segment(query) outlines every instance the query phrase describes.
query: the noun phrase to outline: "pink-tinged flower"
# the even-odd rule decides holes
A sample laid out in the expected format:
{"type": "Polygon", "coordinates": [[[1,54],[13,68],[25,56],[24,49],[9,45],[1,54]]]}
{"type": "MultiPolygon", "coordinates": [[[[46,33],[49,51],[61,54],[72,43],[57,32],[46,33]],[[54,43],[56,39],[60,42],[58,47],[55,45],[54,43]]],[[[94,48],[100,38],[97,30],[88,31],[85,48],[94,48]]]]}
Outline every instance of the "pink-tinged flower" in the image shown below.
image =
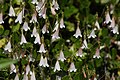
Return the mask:
{"type": "Polygon", "coordinates": [[[116,27],[115,26],[115,21],[114,17],[112,17],[112,21],[109,27],[112,28],[116,27]]]}
{"type": "Polygon", "coordinates": [[[20,25],[22,23],[23,11],[23,9],[18,15],[16,21],[15,19],[15,23],[19,22],[20,25]]]}
{"type": "Polygon", "coordinates": [[[62,50],[61,49],[60,54],[58,60],[62,60],[60,61],[65,62],[63,61],[67,59],[64,57],[64,54],[62,50]]]}
{"type": "Polygon", "coordinates": [[[26,74],[27,76],[30,72],[30,68],[29,63],[26,67],[26,74]]]}
{"type": "Polygon", "coordinates": [[[27,31],[31,29],[28,27],[28,23],[25,21],[22,28],[23,28],[23,30],[27,31]]]}
{"type": "Polygon", "coordinates": [[[111,20],[109,12],[106,13],[106,14],[104,23],[109,24],[107,23],[112,22],[112,20],[111,20]]]}
{"type": "Polygon", "coordinates": [[[60,67],[59,61],[57,60],[55,65],[54,72],[58,71],[56,70],[60,71],[61,70],[60,67]]]}
{"type": "Polygon", "coordinates": [[[32,2],[30,3],[34,4],[38,4],[38,1],[36,0],[32,0],[32,2]]]}
{"type": "Polygon", "coordinates": [[[15,13],[13,8],[11,4],[9,11],[9,14],[7,15],[11,16],[15,16],[15,13]]]}
{"type": "Polygon", "coordinates": [[[83,44],[81,48],[83,49],[87,49],[88,47],[86,39],[84,39],[83,44]]]}
{"type": "Polygon", "coordinates": [[[113,28],[111,31],[115,34],[119,34],[118,28],[118,24],[114,27],[113,28]]]}
{"type": "Polygon", "coordinates": [[[35,76],[35,72],[33,70],[30,80],[36,80],[35,76]]]}
{"type": "Polygon", "coordinates": [[[99,60],[100,56],[100,51],[97,47],[95,55],[94,54],[93,58],[98,58],[99,60]]]}
{"type": "Polygon", "coordinates": [[[42,53],[46,53],[46,51],[44,47],[44,46],[43,42],[40,47],[39,51],[36,52],[42,53]]]}
{"type": "Polygon", "coordinates": [[[61,18],[60,23],[60,28],[65,28],[64,22],[63,18],[61,18]]]}
{"type": "Polygon", "coordinates": [[[76,55],[77,56],[83,57],[81,56],[83,56],[82,52],[82,48],[80,47],[76,55]]]}
{"type": "Polygon", "coordinates": [[[72,36],[75,36],[77,39],[80,35],[81,38],[82,36],[79,26],[78,26],[76,30],[76,33],[72,36]]]}
{"type": "Polygon", "coordinates": [[[41,17],[43,17],[43,19],[46,19],[46,12],[47,8],[46,7],[42,7],[42,8],[38,13],[40,14],[37,14],[41,17]]]}
{"type": "Polygon", "coordinates": [[[59,24],[57,20],[55,23],[55,26],[52,32],[57,31],[59,27],[59,24]]]}
{"type": "Polygon", "coordinates": [[[11,64],[10,67],[10,74],[14,73],[12,72],[16,73],[16,68],[14,64],[11,64]]]}
{"type": "Polygon", "coordinates": [[[48,67],[49,67],[49,66],[47,62],[47,58],[45,57],[44,59],[42,55],[41,54],[41,60],[40,58],[39,66],[48,67]]]}
{"type": "Polygon", "coordinates": [[[100,26],[97,20],[96,19],[95,25],[98,29],[99,30],[100,30],[100,26]]]}
{"type": "Polygon", "coordinates": [[[42,29],[42,33],[45,34],[46,32],[49,33],[49,31],[47,29],[47,25],[45,24],[42,29]]]}
{"type": "Polygon", "coordinates": [[[52,15],[56,15],[55,9],[51,6],[50,10],[51,8],[51,11],[52,15]]]}
{"type": "Polygon", "coordinates": [[[92,38],[90,37],[95,38],[96,36],[94,30],[93,29],[88,38],[92,38]]]}
{"type": "Polygon", "coordinates": [[[76,72],[77,68],[76,70],[75,66],[73,61],[70,65],[70,69],[69,67],[68,71],[73,72],[73,71],[76,72]]]}
{"type": "Polygon", "coordinates": [[[39,22],[37,20],[36,14],[35,12],[32,16],[32,20],[31,18],[30,23],[34,23],[37,22],[35,23],[39,22]]]}
{"type": "Polygon", "coordinates": [[[32,36],[36,37],[38,32],[37,31],[36,27],[34,27],[32,32],[31,37],[34,37],[32,36]]]}
{"type": "Polygon", "coordinates": [[[41,44],[39,33],[37,33],[36,36],[34,43],[34,44],[38,44],[36,43],[41,44]]]}
{"type": "Polygon", "coordinates": [[[0,24],[4,23],[3,19],[3,15],[1,11],[0,16],[0,24]]]}
{"type": "Polygon", "coordinates": [[[59,29],[53,33],[52,36],[52,42],[53,42],[58,39],[60,38],[59,35],[59,29]]]}
{"type": "Polygon", "coordinates": [[[14,79],[15,80],[19,80],[19,77],[17,73],[14,79]]]}
{"type": "Polygon", "coordinates": [[[12,52],[10,40],[5,47],[4,50],[8,51],[7,50],[9,51],[7,52],[12,52]]]}
{"type": "Polygon", "coordinates": [[[22,33],[20,45],[24,44],[22,43],[27,43],[27,42],[23,33],[22,33]]]}
{"type": "Polygon", "coordinates": [[[25,74],[24,73],[23,80],[28,80],[28,76],[25,74]]]}
{"type": "Polygon", "coordinates": [[[59,6],[56,0],[53,0],[52,3],[53,8],[57,10],[59,9],[59,6]]]}

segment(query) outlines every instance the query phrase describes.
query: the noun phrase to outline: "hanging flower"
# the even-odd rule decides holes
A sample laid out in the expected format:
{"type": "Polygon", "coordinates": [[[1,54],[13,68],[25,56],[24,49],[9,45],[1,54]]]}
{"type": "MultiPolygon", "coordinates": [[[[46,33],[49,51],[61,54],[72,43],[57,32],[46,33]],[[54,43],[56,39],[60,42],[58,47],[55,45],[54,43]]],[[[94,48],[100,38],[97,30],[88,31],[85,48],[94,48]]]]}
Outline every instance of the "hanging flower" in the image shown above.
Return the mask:
{"type": "Polygon", "coordinates": [[[60,28],[65,28],[64,22],[63,18],[61,18],[60,23],[60,28]]]}
{"type": "Polygon", "coordinates": [[[61,80],[61,77],[60,76],[56,76],[56,80],[61,80]]]}
{"type": "Polygon", "coordinates": [[[56,41],[55,40],[60,38],[59,35],[59,28],[57,31],[52,34],[52,42],[56,41]]]}
{"type": "Polygon", "coordinates": [[[22,33],[20,45],[24,44],[22,43],[27,43],[27,42],[23,33],[22,33]]]}
{"type": "Polygon", "coordinates": [[[113,28],[111,31],[115,34],[119,34],[118,28],[118,24],[114,27],[113,28]]]}
{"type": "Polygon", "coordinates": [[[107,12],[106,15],[104,23],[109,24],[107,23],[112,22],[112,20],[111,20],[109,12],[107,12]]]}
{"type": "Polygon", "coordinates": [[[90,37],[95,38],[96,36],[94,30],[95,29],[93,29],[88,38],[92,38],[90,37]]]}
{"type": "Polygon", "coordinates": [[[30,68],[29,63],[26,67],[26,74],[27,76],[30,72],[30,68]]]}
{"type": "Polygon", "coordinates": [[[73,71],[76,72],[77,68],[76,70],[75,66],[73,61],[70,65],[70,68],[67,70],[71,72],[73,71]]]}
{"type": "Polygon", "coordinates": [[[5,47],[4,50],[8,51],[7,50],[9,51],[7,52],[12,52],[10,40],[5,47]]]}
{"type": "Polygon", "coordinates": [[[96,19],[95,25],[98,29],[99,30],[100,30],[100,26],[97,20],[96,19]]]}
{"type": "Polygon", "coordinates": [[[58,60],[62,60],[60,61],[65,62],[63,61],[67,59],[64,57],[64,54],[62,50],[61,49],[60,54],[58,60]]]}
{"type": "Polygon", "coordinates": [[[19,77],[17,73],[14,79],[15,80],[19,80],[19,77]]]}
{"type": "Polygon", "coordinates": [[[37,24],[37,19],[36,14],[35,12],[32,16],[32,20],[31,18],[30,23],[35,23],[36,22],[37,24]]]}
{"type": "Polygon", "coordinates": [[[47,58],[45,58],[47,57],[43,58],[42,54],[41,57],[40,61],[39,66],[48,67],[49,67],[48,63],[47,62],[47,58]]]}
{"type": "Polygon", "coordinates": [[[57,31],[59,27],[59,24],[57,20],[55,23],[55,26],[52,32],[57,31]]]}
{"type": "Polygon", "coordinates": [[[50,10],[51,8],[51,11],[52,15],[56,15],[55,9],[51,6],[50,10]]]}
{"type": "Polygon", "coordinates": [[[9,14],[7,15],[11,16],[15,16],[15,13],[13,8],[11,4],[9,11],[9,14]]]}
{"type": "Polygon", "coordinates": [[[109,27],[112,28],[116,27],[115,26],[115,21],[114,17],[112,17],[112,21],[109,27]]]}
{"type": "Polygon", "coordinates": [[[38,13],[40,14],[37,14],[41,17],[43,17],[43,19],[46,19],[46,12],[47,8],[46,7],[42,7],[42,8],[38,13]]]}
{"type": "Polygon", "coordinates": [[[34,43],[34,44],[38,44],[36,43],[41,44],[39,33],[37,33],[36,36],[34,43]]]}
{"type": "Polygon", "coordinates": [[[83,56],[82,52],[82,48],[80,47],[77,54],[75,55],[78,56],[82,57],[83,56]]]}
{"type": "Polygon", "coordinates": [[[15,23],[19,22],[20,25],[22,22],[23,10],[18,14],[16,21],[15,19],[15,23]]]}
{"type": "Polygon", "coordinates": [[[30,3],[34,4],[38,4],[38,1],[36,0],[32,0],[32,2],[30,3]]]}
{"type": "Polygon", "coordinates": [[[54,72],[58,71],[56,70],[60,71],[61,70],[60,67],[59,61],[57,60],[55,65],[54,72]]]}
{"type": "Polygon", "coordinates": [[[28,80],[28,76],[25,74],[24,73],[23,80],[28,80]]]}
{"type": "Polygon", "coordinates": [[[23,25],[23,30],[27,31],[31,29],[28,27],[28,23],[25,21],[23,25]]]}
{"type": "Polygon", "coordinates": [[[10,74],[14,73],[12,72],[16,73],[16,69],[14,64],[11,64],[10,67],[10,74]]]}
{"type": "Polygon", "coordinates": [[[36,80],[35,76],[35,72],[33,70],[31,77],[31,79],[29,80],[36,80]]]}
{"type": "Polygon", "coordinates": [[[100,56],[100,51],[97,47],[95,55],[94,54],[93,58],[98,58],[99,60],[100,56]]]}
{"type": "Polygon", "coordinates": [[[78,26],[76,30],[76,33],[72,36],[75,36],[77,39],[80,35],[81,38],[82,36],[79,26],[78,26]]]}
{"type": "Polygon", "coordinates": [[[59,9],[59,6],[56,0],[53,0],[52,3],[53,8],[57,10],[59,9]]]}
{"type": "Polygon", "coordinates": [[[86,39],[84,39],[83,44],[81,48],[83,49],[87,49],[88,47],[86,39]]]}
{"type": "Polygon", "coordinates": [[[4,23],[3,19],[3,15],[1,11],[0,16],[0,24],[4,23]]]}
{"type": "Polygon", "coordinates": [[[49,33],[49,31],[47,29],[47,25],[45,24],[42,29],[42,33],[45,34],[46,32],[49,33]]]}
{"type": "Polygon", "coordinates": [[[31,36],[32,38],[33,36],[36,37],[38,33],[37,32],[36,26],[35,28],[34,26],[31,36]]]}
{"type": "Polygon", "coordinates": [[[46,51],[44,47],[44,44],[42,43],[38,52],[41,53],[46,53],[46,51]]]}

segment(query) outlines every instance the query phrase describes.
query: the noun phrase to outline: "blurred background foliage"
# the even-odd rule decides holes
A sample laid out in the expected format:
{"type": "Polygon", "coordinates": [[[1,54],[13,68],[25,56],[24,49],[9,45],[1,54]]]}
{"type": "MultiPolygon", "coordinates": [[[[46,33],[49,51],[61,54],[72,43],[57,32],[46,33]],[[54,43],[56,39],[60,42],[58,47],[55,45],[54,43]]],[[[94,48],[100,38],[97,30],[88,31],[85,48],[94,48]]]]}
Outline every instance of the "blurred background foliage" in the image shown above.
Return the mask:
{"type": "Polygon", "coordinates": [[[26,67],[28,63],[29,64],[32,71],[34,70],[35,72],[36,80],[56,80],[56,76],[60,76],[62,80],[95,80],[96,77],[99,80],[120,80],[120,44],[115,44],[115,41],[120,41],[120,37],[119,34],[113,34],[108,27],[111,24],[104,24],[106,12],[111,10],[110,5],[114,5],[114,13],[110,15],[111,19],[114,15],[115,19],[115,23],[118,24],[118,31],[120,31],[120,0],[57,0],[57,1],[59,5],[60,9],[56,11],[57,15],[52,15],[51,12],[50,8],[50,4],[53,0],[45,0],[47,1],[46,5],[47,9],[46,13],[47,17],[46,19],[41,18],[37,15],[38,23],[34,24],[28,23],[30,30],[31,31],[23,32],[25,36],[28,43],[21,45],[20,46],[21,37],[22,31],[21,33],[22,26],[25,21],[29,22],[35,10],[35,6],[30,2],[33,0],[0,0],[0,12],[4,13],[3,14],[3,18],[4,22],[5,23],[0,25],[0,80],[12,80],[14,79],[16,74],[20,74],[19,75],[20,80],[22,80],[23,76],[23,72],[25,71],[25,65],[26,67]],[[41,37],[41,41],[43,41],[45,45],[47,52],[44,56],[48,57],[48,61],[49,67],[47,68],[41,67],[38,65],[40,60],[41,55],[37,52],[39,49],[40,44],[35,44],[33,43],[35,38],[31,38],[30,35],[31,34],[34,27],[35,25],[41,37]],[[59,30],[60,39],[57,40],[53,42],[51,42],[51,36],[53,33],[52,31],[54,28],[56,20],[60,21],[60,20],[63,15],[65,26],[65,28],[59,30]],[[15,11],[16,15],[22,10],[22,9],[24,5],[25,11],[25,15],[23,19],[23,23],[22,24],[16,23],[15,24],[15,20],[18,16],[13,17],[9,17],[8,15],[10,6],[11,3],[15,11]],[[63,50],[64,55],[67,59],[63,62],[59,61],[60,65],[61,71],[60,71],[53,72],[53,70],[61,49],[63,50]],[[82,57],[77,57],[76,54],[78,50],[82,45],[84,39],[86,39],[88,44],[88,49],[83,49],[83,52],[84,56],[82,57]],[[88,36],[93,29],[95,28],[95,23],[97,19],[98,21],[101,29],[94,32],[96,33],[97,37],[93,39],[93,38],[88,39],[88,36]],[[83,37],[81,38],[76,38],[73,36],[76,30],[78,21],[79,21],[80,30],[83,37]],[[96,51],[96,47],[104,46],[104,48],[100,49],[100,55],[102,57],[98,59],[93,57],[96,51]],[[10,39],[12,47],[12,51],[10,54],[8,51],[4,51],[5,46],[10,39]],[[48,26],[49,34],[43,34],[42,35],[41,30],[45,23],[46,23],[50,26],[48,26]],[[74,62],[75,66],[77,70],[76,72],[69,72],[68,69],[69,67],[71,62],[74,62]],[[9,65],[14,63],[18,72],[10,74],[10,69],[9,65]],[[19,56],[23,55],[22,56],[26,55],[26,57],[24,57],[13,60],[13,55],[15,55],[16,54],[19,56]],[[29,62],[29,55],[32,54],[32,58],[36,60],[33,62],[29,62]]]}

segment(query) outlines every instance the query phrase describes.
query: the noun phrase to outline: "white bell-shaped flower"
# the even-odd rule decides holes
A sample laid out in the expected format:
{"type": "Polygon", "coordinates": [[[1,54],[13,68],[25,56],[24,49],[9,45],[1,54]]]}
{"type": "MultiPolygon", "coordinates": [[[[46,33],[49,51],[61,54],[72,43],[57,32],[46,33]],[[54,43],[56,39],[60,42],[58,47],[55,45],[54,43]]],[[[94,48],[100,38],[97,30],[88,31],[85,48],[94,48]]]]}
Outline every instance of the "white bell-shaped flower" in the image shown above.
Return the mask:
{"type": "Polygon", "coordinates": [[[60,23],[60,28],[65,28],[64,22],[63,18],[61,18],[60,23]]]}
{"type": "Polygon", "coordinates": [[[40,58],[39,66],[42,66],[44,64],[44,60],[42,54],[41,56],[41,60],[40,58]]]}
{"type": "Polygon", "coordinates": [[[76,55],[77,56],[83,57],[81,56],[83,56],[82,52],[82,48],[80,47],[76,55]]]}
{"type": "Polygon", "coordinates": [[[55,9],[51,6],[51,9],[50,7],[52,15],[56,15],[56,13],[55,9]]]}
{"type": "Polygon", "coordinates": [[[3,15],[1,11],[0,16],[0,24],[4,23],[3,19],[3,15]]]}
{"type": "Polygon", "coordinates": [[[97,47],[95,55],[94,54],[93,58],[98,58],[99,60],[100,56],[100,51],[97,47]]]}
{"type": "Polygon", "coordinates": [[[26,74],[27,76],[30,72],[30,68],[29,63],[26,67],[26,74]]]}
{"type": "Polygon", "coordinates": [[[49,67],[47,60],[47,57],[44,58],[44,63],[46,63],[42,66],[45,67],[49,67]]]}
{"type": "Polygon", "coordinates": [[[27,31],[31,29],[28,27],[28,23],[25,21],[22,28],[23,28],[23,30],[27,31]]]}
{"type": "Polygon", "coordinates": [[[118,24],[114,27],[113,28],[111,31],[115,34],[119,34],[118,28],[118,24]]]}
{"type": "Polygon", "coordinates": [[[16,73],[16,68],[14,64],[11,64],[10,67],[10,74],[14,73],[12,72],[16,73]]]}
{"type": "Polygon", "coordinates": [[[35,28],[34,26],[31,36],[32,38],[33,36],[36,37],[38,33],[37,32],[36,26],[35,28]]]}
{"type": "Polygon", "coordinates": [[[34,4],[38,4],[38,1],[36,0],[32,0],[32,2],[30,3],[34,4]]]}
{"type": "Polygon", "coordinates": [[[87,49],[88,47],[86,39],[84,39],[83,44],[81,48],[83,49],[87,49]]]}
{"type": "Polygon", "coordinates": [[[49,31],[47,29],[47,25],[45,24],[42,29],[42,33],[45,34],[46,32],[49,33],[49,31]]]}
{"type": "Polygon", "coordinates": [[[30,79],[31,80],[36,80],[35,76],[35,72],[33,71],[31,76],[30,79]]]}
{"type": "Polygon", "coordinates": [[[53,33],[52,36],[52,42],[53,42],[58,39],[60,38],[59,35],[59,29],[53,33]]]}
{"type": "Polygon", "coordinates": [[[75,66],[73,61],[70,65],[70,69],[69,67],[68,71],[73,72],[73,71],[76,72],[77,68],[76,70],[75,66]]]}
{"type": "Polygon", "coordinates": [[[41,17],[43,17],[43,19],[46,19],[46,12],[47,8],[45,6],[43,7],[42,8],[38,13],[40,14],[37,14],[41,17]]]}
{"type": "Polygon", "coordinates": [[[65,62],[63,61],[67,59],[64,57],[64,54],[62,50],[61,49],[60,54],[58,60],[62,60],[60,61],[65,62]]]}
{"type": "Polygon", "coordinates": [[[15,19],[15,23],[19,22],[20,25],[22,23],[23,11],[23,9],[18,15],[16,21],[15,19]]]}
{"type": "Polygon", "coordinates": [[[11,16],[15,16],[15,13],[13,8],[11,4],[9,11],[9,14],[7,15],[11,16]]]}
{"type": "Polygon", "coordinates": [[[116,27],[115,26],[115,21],[114,17],[112,17],[112,21],[109,27],[112,28],[116,27]]]}
{"type": "Polygon", "coordinates": [[[36,36],[34,43],[34,44],[38,44],[36,43],[41,44],[39,33],[37,33],[36,36]]]}
{"type": "Polygon", "coordinates": [[[39,66],[48,67],[49,67],[46,56],[44,59],[42,55],[41,56],[41,60],[40,58],[39,66]]]}
{"type": "Polygon", "coordinates": [[[57,60],[54,68],[54,72],[58,71],[56,70],[60,71],[61,70],[60,67],[59,61],[57,60]]]}
{"type": "Polygon", "coordinates": [[[57,20],[55,23],[55,26],[52,32],[57,31],[59,27],[59,24],[57,20]]]}
{"type": "Polygon", "coordinates": [[[53,0],[52,3],[53,8],[57,10],[59,9],[59,6],[56,0],[53,0]]]}
{"type": "Polygon", "coordinates": [[[78,26],[76,30],[76,33],[72,36],[75,36],[77,39],[80,35],[81,38],[82,36],[79,26],[78,26]]]}
{"type": "Polygon", "coordinates": [[[46,53],[46,51],[44,47],[44,44],[42,43],[38,52],[41,53],[46,53]]]}
{"type": "Polygon", "coordinates": [[[32,20],[31,18],[30,23],[34,23],[37,22],[35,23],[39,22],[37,20],[36,14],[35,12],[32,16],[32,20]]]}
{"type": "Polygon", "coordinates": [[[28,80],[28,76],[25,74],[24,73],[23,80],[28,80]]]}
{"type": "Polygon", "coordinates": [[[4,50],[8,51],[7,50],[9,51],[7,52],[12,52],[12,50],[10,40],[5,47],[4,50]]]}
{"type": "Polygon", "coordinates": [[[109,24],[107,23],[112,22],[112,20],[111,20],[109,12],[106,13],[106,14],[104,23],[109,24]]]}
{"type": "Polygon", "coordinates": [[[95,25],[98,29],[99,30],[100,30],[100,26],[97,20],[96,19],[95,25]]]}
{"type": "Polygon", "coordinates": [[[89,36],[87,37],[90,38],[92,38],[90,37],[95,38],[96,37],[94,29],[93,29],[89,36]]]}
{"type": "Polygon", "coordinates": [[[17,73],[14,79],[15,80],[19,80],[19,77],[17,73]]]}
{"type": "Polygon", "coordinates": [[[22,33],[20,45],[24,44],[22,43],[27,43],[27,42],[23,33],[22,33]]]}

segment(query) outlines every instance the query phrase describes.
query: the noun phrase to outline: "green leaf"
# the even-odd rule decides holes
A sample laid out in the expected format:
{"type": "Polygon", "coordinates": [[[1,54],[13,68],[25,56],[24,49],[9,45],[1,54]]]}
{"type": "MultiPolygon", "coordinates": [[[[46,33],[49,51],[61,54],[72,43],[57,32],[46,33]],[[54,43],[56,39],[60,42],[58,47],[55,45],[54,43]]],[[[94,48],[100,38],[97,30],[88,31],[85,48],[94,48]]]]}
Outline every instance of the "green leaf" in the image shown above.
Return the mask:
{"type": "Polygon", "coordinates": [[[1,24],[0,26],[0,35],[2,35],[4,31],[4,28],[1,24]]]}
{"type": "Polygon", "coordinates": [[[4,35],[3,33],[4,36],[8,36],[10,32],[9,30],[5,30],[4,35]]]}
{"type": "Polygon", "coordinates": [[[66,27],[70,32],[75,31],[75,28],[73,23],[69,22],[65,22],[65,23],[67,26],[66,27]]]}
{"type": "Polygon", "coordinates": [[[101,0],[101,3],[104,4],[109,2],[111,0],[101,0]]]}
{"type": "Polygon", "coordinates": [[[4,39],[0,39],[0,47],[1,49],[3,45],[4,46],[6,42],[6,38],[2,38],[4,39]]]}
{"type": "Polygon", "coordinates": [[[7,59],[0,59],[0,69],[8,67],[9,65],[17,62],[17,60],[7,59]]]}
{"type": "Polygon", "coordinates": [[[18,22],[17,25],[13,26],[12,27],[12,32],[17,32],[19,30],[20,26],[20,24],[18,22]]]}

